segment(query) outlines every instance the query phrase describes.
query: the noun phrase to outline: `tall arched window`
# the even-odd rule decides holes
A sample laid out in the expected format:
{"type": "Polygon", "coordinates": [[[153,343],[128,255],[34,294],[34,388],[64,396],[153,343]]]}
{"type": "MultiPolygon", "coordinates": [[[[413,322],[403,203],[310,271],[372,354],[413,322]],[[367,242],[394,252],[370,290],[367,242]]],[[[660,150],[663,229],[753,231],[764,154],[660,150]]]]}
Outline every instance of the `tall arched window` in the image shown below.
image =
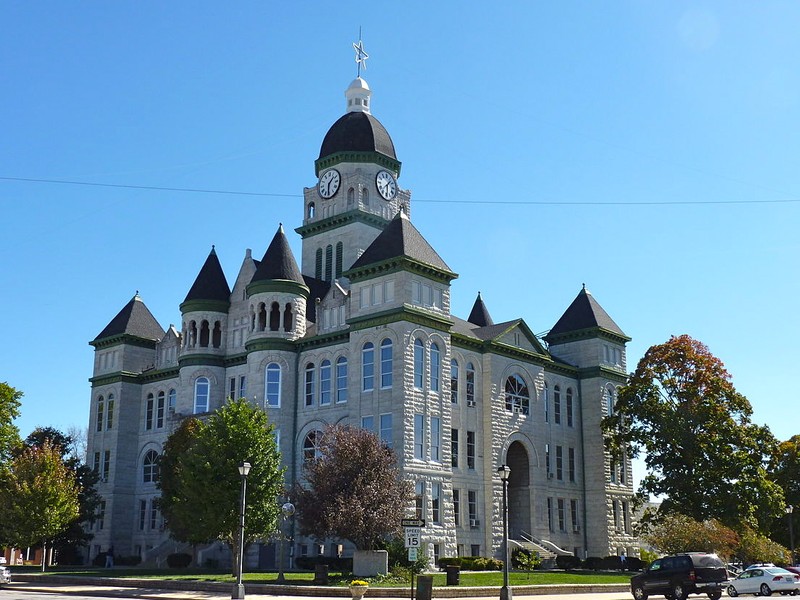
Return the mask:
{"type": "Polygon", "coordinates": [[[347,205],[351,207],[354,203],[355,196],[355,192],[354,188],[350,187],[347,193],[347,205]]]}
{"type": "Polygon", "coordinates": [[[367,342],[362,349],[362,391],[370,391],[374,389],[374,346],[371,342],[367,342]]]}
{"type": "Polygon", "coordinates": [[[278,331],[280,326],[280,307],[278,302],[272,302],[269,315],[269,331],[278,331]]]}
{"type": "Polygon", "coordinates": [[[506,410],[514,412],[518,412],[527,415],[529,412],[529,394],[528,387],[524,379],[520,375],[515,373],[507,378],[505,384],[505,398],[506,410]]]}
{"type": "Polygon", "coordinates": [[[153,429],[154,415],[155,403],[154,399],[154,395],[151,393],[147,395],[146,404],[145,427],[146,430],[150,430],[153,429]]]}
{"type": "Polygon", "coordinates": [[[422,339],[417,338],[414,343],[414,387],[417,389],[423,389],[424,375],[425,351],[422,339]]]}
{"type": "Polygon", "coordinates": [[[209,323],[206,319],[201,322],[200,333],[200,347],[209,347],[209,323]]]}
{"type": "Polygon", "coordinates": [[[266,326],[267,320],[266,307],[265,303],[259,303],[258,308],[258,331],[266,331],[266,326]]]}
{"type": "Polygon", "coordinates": [[[451,382],[451,403],[458,403],[458,393],[459,371],[459,367],[458,363],[456,359],[451,359],[450,384],[451,382]]]}
{"type": "Polygon", "coordinates": [[[174,412],[176,408],[176,391],[174,388],[169,390],[168,395],[168,408],[170,412],[174,412]]]}
{"type": "Polygon", "coordinates": [[[107,399],[106,422],[106,429],[109,430],[113,428],[114,415],[115,401],[113,393],[109,393],[107,399]]]}
{"type": "Polygon", "coordinates": [[[607,416],[612,416],[615,410],[616,396],[615,390],[614,386],[609,384],[606,388],[605,398],[606,402],[606,412],[607,416]]]}
{"type": "Polygon", "coordinates": [[[545,381],[543,389],[543,398],[544,420],[546,423],[549,422],[549,388],[547,383],[545,381]]]}
{"type": "Polygon", "coordinates": [[[212,344],[214,348],[219,348],[221,345],[221,335],[222,333],[221,328],[221,324],[219,321],[215,321],[215,322],[212,334],[212,344]]]}
{"type": "Polygon", "coordinates": [[[157,396],[156,413],[156,428],[164,428],[165,403],[165,393],[162,391],[160,391],[157,396]]]}
{"type": "Polygon", "coordinates": [[[314,363],[307,363],[305,370],[305,405],[309,406],[313,405],[315,390],[315,367],[314,363]]]}
{"type": "Polygon", "coordinates": [[[554,424],[561,424],[561,391],[559,385],[554,386],[553,395],[554,399],[553,408],[554,424]]]}
{"type": "Polygon", "coordinates": [[[337,360],[336,367],[336,403],[342,403],[347,401],[348,389],[348,375],[347,358],[343,356],[337,360]]]}
{"type": "Polygon", "coordinates": [[[308,220],[314,218],[315,214],[315,203],[311,201],[308,205],[307,216],[308,220]]]}
{"type": "Polygon", "coordinates": [[[283,327],[284,331],[289,332],[293,331],[293,325],[294,321],[291,303],[286,303],[284,310],[283,321],[283,327]]]}
{"type": "Polygon", "coordinates": [[[431,385],[430,387],[431,391],[438,392],[440,391],[441,369],[441,356],[438,344],[432,343],[430,350],[430,363],[431,361],[430,369],[431,385]]]}
{"type": "Polygon", "coordinates": [[[320,431],[311,431],[306,436],[303,443],[303,456],[305,461],[314,460],[320,456],[320,451],[319,447],[322,434],[320,431]]]}
{"type": "Polygon", "coordinates": [[[573,427],[574,423],[574,413],[573,396],[573,392],[572,388],[566,388],[566,419],[568,427],[573,427]]]}
{"type": "Polygon", "coordinates": [[[102,431],[103,429],[105,410],[105,401],[102,395],[98,399],[96,414],[96,431],[102,431]]]}
{"type": "Polygon", "coordinates": [[[265,389],[265,406],[273,408],[280,407],[281,385],[281,367],[276,363],[271,363],[266,366],[265,389]]]}
{"type": "Polygon", "coordinates": [[[336,245],[336,255],[335,272],[335,276],[337,279],[341,278],[343,270],[343,243],[339,241],[336,245]]]}
{"type": "Polygon", "coordinates": [[[475,406],[475,368],[472,362],[466,364],[466,400],[467,406],[475,406]]]}
{"type": "Polygon", "coordinates": [[[329,282],[332,281],[333,265],[333,245],[327,245],[325,252],[325,280],[329,282]]]}
{"type": "Polygon", "coordinates": [[[323,269],[323,251],[321,248],[317,248],[315,255],[315,275],[316,279],[322,279],[323,269]]]}
{"type": "Polygon", "coordinates": [[[208,412],[209,406],[209,400],[210,386],[209,379],[205,377],[200,377],[195,381],[194,400],[194,414],[196,414],[208,412]]]}
{"type": "Polygon", "coordinates": [[[392,388],[393,360],[392,339],[386,338],[381,343],[381,352],[380,356],[381,366],[381,389],[392,388]]]}
{"type": "Polygon", "coordinates": [[[331,362],[328,360],[324,360],[320,365],[320,405],[329,405],[331,402],[331,377],[332,373],[331,362]]]}
{"type": "Polygon", "coordinates": [[[143,483],[153,483],[157,482],[159,478],[158,467],[158,453],[154,450],[150,450],[145,453],[143,461],[143,483]]]}

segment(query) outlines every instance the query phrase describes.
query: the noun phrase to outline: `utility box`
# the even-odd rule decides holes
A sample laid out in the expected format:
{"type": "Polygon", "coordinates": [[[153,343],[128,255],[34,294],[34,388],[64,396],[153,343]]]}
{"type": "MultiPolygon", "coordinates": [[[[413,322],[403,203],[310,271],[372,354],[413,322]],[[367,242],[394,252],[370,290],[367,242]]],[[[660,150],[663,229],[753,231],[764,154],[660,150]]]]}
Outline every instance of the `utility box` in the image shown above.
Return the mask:
{"type": "Polygon", "coordinates": [[[446,573],[446,586],[456,586],[460,584],[460,566],[456,565],[448,565],[445,567],[446,573]]]}
{"type": "Polygon", "coordinates": [[[415,600],[431,600],[432,596],[433,579],[433,575],[419,575],[417,578],[417,586],[415,600]]]}

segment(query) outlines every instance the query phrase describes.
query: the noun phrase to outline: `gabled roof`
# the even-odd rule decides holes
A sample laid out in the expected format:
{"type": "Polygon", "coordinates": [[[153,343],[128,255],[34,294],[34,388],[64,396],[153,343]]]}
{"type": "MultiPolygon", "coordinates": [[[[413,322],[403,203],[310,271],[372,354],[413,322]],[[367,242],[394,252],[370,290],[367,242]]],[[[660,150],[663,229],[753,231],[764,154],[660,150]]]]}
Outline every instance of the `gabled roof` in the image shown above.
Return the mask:
{"type": "Polygon", "coordinates": [[[192,301],[213,301],[225,303],[229,305],[231,291],[214,248],[213,246],[207,258],[186,297],[184,303],[192,301]]]}
{"type": "Polygon", "coordinates": [[[453,275],[455,275],[447,265],[413,225],[403,211],[401,210],[357,260],[353,264],[350,270],[355,270],[370,265],[393,259],[404,257],[453,275]]]}
{"type": "Polygon", "coordinates": [[[111,321],[92,342],[96,342],[105,338],[121,335],[128,335],[149,340],[161,340],[165,333],[137,293],[111,321]]]}
{"type": "Polygon", "coordinates": [[[281,223],[278,230],[266,251],[256,270],[251,282],[280,280],[291,281],[304,285],[304,280],[290,247],[281,223]]]}
{"type": "Polygon", "coordinates": [[[625,338],[629,339],[588,291],[584,286],[571,304],[550,331],[545,338],[549,342],[556,336],[583,330],[601,329],[625,338]]]}
{"type": "Polygon", "coordinates": [[[477,326],[471,322],[450,315],[453,325],[451,329],[451,333],[479,340],[485,343],[494,343],[501,342],[502,336],[516,329],[522,332],[525,337],[530,343],[535,352],[542,355],[550,355],[536,336],[522,319],[515,319],[501,323],[482,326],[477,326]]]}
{"type": "Polygon", "coordinates": [[[467,320],[472,323],[481,327],[494,324],[486,306],[485,305],[479,292],[471,311],[471,312],[467,320]]]}

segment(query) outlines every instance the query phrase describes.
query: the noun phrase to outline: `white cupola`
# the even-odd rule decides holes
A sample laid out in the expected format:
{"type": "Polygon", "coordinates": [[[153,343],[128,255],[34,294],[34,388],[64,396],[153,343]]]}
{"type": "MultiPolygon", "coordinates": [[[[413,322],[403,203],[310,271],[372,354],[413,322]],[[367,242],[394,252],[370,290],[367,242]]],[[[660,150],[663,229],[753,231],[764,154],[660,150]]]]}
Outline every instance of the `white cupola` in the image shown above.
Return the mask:
{"type": "Polygon", "coordinates": [[[366,81],[362,77],[357,77],[348,87],[345,93],[347,101],[346,112],[361,112],[370,113],[370,101],[371,91],[366,81]]]}

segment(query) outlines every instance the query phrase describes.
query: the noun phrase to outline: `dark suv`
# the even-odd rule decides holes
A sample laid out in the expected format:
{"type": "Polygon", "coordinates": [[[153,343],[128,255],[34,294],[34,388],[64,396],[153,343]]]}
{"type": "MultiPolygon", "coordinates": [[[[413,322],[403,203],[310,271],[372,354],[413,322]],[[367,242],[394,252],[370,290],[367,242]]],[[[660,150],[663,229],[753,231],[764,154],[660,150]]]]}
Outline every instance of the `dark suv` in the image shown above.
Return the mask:
{"type": "Polygon", "coordinates": [[[726,567],[716,554],[693,552],[663,557],[654,561],[647,570],[631,578],[631,592],[636,600],[645,600],[651,595],[663,595],[669,600],[685,600],[688,595],[706,593],[711,600],[719,600],[729,578],[726,567]]]}

